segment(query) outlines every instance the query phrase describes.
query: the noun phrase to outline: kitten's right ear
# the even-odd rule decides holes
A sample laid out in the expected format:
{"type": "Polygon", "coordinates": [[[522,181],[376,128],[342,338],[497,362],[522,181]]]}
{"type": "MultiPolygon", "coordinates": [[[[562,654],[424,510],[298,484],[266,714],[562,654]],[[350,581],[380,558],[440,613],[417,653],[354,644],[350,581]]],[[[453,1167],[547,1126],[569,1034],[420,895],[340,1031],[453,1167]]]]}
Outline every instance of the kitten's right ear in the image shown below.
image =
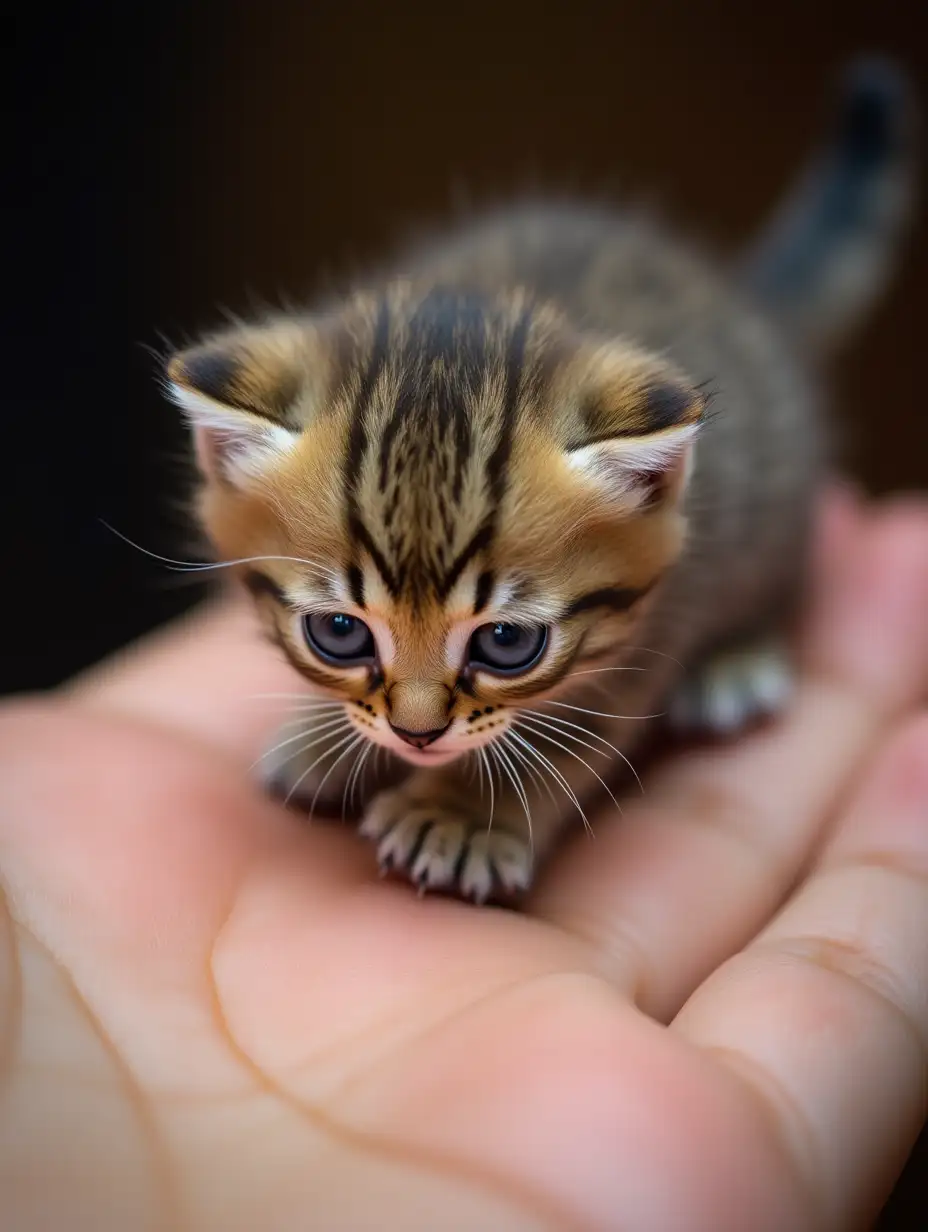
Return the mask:
{"type": "Polygon", "coordinates": [[[204,477],[237,486],[265,470],[295,445],[300,430],[290,415],[302,381],[301,344],[304,332],[290,324],[236,332],[211,339],[171,357],[165,371],[168,394],[182,408],[193,432],[197,462],[204,477]]]}
{"type": "Polygon", "coordinates": [[[612,346],[597,354],[587,389],[582,421],[583,437],[566,452],[568,465],[608,508],[621,515],[680,503],[691,469],[693,447],[704,417],[706,398],[677,370],[661,358],[626,347],[612,346]]]}

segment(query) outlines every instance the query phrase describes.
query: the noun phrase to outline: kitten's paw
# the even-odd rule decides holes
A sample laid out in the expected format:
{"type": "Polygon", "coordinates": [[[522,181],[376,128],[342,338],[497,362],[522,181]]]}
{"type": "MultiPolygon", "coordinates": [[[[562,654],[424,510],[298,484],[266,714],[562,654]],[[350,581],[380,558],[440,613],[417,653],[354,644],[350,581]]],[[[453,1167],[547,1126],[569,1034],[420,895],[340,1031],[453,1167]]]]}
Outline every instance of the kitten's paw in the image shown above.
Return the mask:
{"type": "Polygon", "coordinates": [[[792,694],[794,676],[788,655],[780,644],[765,642],[713,655],[682,682],[672,699],[668,716],[671,726],[683,735],[702,734],[730,736],[759,720],[773,717],[784,709],[792,694]]]}
{"type": "Polygon", "coordinates": [[[381,873],[399,872],[417,886],[420,894],[432,890],[447,890],[480,903],[498,894],[509,896],[528,890],[532,877],[533,859],[527,842],[498,825],[490,830],[458,815],[444,804],[429,805],[409,798],[401,789],[381,793],[372,802],[360,827],[360,833],[375,842],[381,873]]]}

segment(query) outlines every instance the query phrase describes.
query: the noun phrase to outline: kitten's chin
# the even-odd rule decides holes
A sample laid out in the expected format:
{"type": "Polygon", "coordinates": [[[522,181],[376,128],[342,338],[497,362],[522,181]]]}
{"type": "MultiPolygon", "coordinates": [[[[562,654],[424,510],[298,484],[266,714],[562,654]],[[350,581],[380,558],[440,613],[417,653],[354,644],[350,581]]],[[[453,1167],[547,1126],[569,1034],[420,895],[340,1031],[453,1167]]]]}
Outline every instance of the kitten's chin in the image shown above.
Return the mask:
{"type": "Polygon", "coordinates": [[[435,767],[447,764],[461,757],[464,750],[451,750],[429,749],[417,750],[398,742],[390,748],[399,758],[407,763],[418,767],[427,766],[435,767]]]}

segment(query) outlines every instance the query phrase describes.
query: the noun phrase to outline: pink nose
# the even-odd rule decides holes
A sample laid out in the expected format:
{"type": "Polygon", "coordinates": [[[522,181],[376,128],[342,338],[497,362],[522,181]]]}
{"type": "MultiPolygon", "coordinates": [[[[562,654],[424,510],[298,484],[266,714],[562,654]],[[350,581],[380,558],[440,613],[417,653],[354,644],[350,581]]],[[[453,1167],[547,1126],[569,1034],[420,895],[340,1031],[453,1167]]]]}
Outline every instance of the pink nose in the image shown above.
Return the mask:
{"type": "Polygon", "coordinates": [[[398,737],[411,746],[420,750],[438,740],[445,732],[450,724],[446,724],[444,727],[422,732],[409,731],[391,724],[391,729],[398,737]]]}

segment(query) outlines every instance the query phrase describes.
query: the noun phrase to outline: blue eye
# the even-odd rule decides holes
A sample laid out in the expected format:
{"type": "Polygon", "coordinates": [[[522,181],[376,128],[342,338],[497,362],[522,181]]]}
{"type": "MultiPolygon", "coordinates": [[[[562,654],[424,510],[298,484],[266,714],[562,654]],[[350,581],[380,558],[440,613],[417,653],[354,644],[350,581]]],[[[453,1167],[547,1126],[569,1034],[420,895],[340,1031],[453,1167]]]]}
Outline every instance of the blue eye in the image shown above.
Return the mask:
{"type": "Polygon", "coordinates": [[[319,657],[329,662],[354,665],[372,662],[375,655],[375,647],[373,637],[367,625],[359,619],[344,613],[314,614],[303,616],[303,632],[308,645],[319,657]]]}
{"type": "Polygon", "coordinates": [[[502,674],[514,674],[528,669],[538,661],[543,653],[547,642],[547,629],[543,626],[522,626],[501,622],[481,625],[472,635],[469,652],[470,663],[477,668],[484,667],[502,674]]]}

